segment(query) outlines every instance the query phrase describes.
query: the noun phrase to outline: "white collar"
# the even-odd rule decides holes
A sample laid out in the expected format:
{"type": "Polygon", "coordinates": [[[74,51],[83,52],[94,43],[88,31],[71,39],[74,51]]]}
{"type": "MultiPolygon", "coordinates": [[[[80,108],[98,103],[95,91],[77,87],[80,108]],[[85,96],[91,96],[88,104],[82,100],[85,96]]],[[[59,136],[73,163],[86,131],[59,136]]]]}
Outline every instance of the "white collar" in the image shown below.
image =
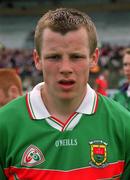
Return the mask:
{"type": "MultiPolygon", "coordinates": [[[[40,92],[41,86],[45,83],[39,83],[39,84],[35,86],[31,92],[27,93],[26,98],[26,102],[28,110],[28,111],[32,119],[44,119],[51,116],[47,110],[43,101],[41,97],[41,90],[40,92]]],[[[87,84],[87,92],[81,104],[77,110],[76,111],[77,113],[84,114],[92,114],[96,112],[97,106],[97,95],[95,91],[87,84]]]]}

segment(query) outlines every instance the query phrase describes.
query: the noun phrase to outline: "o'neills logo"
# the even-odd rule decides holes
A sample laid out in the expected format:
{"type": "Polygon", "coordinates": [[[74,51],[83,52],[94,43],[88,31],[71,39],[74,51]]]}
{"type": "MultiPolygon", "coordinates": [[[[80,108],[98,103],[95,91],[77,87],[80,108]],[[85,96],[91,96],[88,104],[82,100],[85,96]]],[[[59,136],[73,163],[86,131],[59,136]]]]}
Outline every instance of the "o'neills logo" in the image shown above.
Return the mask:
{"type": "Polygon", "coordinates": [[[21,165],[26,166],[30,166],[28,167],[33,166],[40,164],[45,161],[45,159],[42,153],[36,146],[32,145],[30,145],[26,150],[23,155],[21,163],[21,165]]]}
{"type": "Polygon", "coordinates": [[[91,156],[90,154],[91,158],[91,161],[89,163],[91,166],[100,168],[103,167],[107,166],[108,165],[107,160],[107,151],[106,146],[107,148],[107,143],[104,142],[99,140],[94,140],[96,141],[92,141],[88,144],[90,144],[91,152],[91,156]]]}
{"type": "Polygon", "coordinates": [[[77,146],[78,144],[78,143],[77,139],[60,139],[55,141],[55,145],[56,147],[67,146],[77,146]]]}

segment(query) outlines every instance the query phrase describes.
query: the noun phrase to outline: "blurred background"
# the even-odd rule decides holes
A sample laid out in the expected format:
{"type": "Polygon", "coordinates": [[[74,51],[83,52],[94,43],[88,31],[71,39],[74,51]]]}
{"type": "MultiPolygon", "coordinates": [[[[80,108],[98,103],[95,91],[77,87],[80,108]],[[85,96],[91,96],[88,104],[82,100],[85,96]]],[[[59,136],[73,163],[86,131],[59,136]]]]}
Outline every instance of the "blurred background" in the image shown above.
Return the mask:
{"type": "Polygon", "coordinates": [[[31,90],[34,85],[42,80],[42,75],[35,69],[33,61],[32,52],[34,45],[33,41],[34,35],[34,30],[38,19],[46,12],[50,9],[54,9],[60,7],[67,7],[76,8],[85,12],[91,16],[96,25],[99,37],[99,41],[100,55],[99,62],[98,66],[91,71],[90,76],[90,82],[91,86],[94,86],[95,80],[100,74],[103,70],[107,70],[108,91],[110,95],[116,91],[121,85],[125,80],[123,76],[122,69],[122,53],[125,47],[130,47],[130,0],[27,0],[0,0],[0,68],[4,68],[4,67],[16,69],[17,73],[21,76],[23,84],[23,91],[31,90]]]}

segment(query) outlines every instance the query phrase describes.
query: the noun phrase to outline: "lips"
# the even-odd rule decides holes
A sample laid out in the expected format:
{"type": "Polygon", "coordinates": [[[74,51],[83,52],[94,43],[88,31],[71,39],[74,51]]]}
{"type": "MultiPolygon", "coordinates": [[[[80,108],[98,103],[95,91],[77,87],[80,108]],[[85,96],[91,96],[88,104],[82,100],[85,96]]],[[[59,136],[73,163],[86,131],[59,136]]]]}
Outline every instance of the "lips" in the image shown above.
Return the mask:
{"type": "Polygon", "coordinates": [[[61,80],[60,79],[59,84],[64,85],[72,85],[76,82],[73,80],[61,80]]]}

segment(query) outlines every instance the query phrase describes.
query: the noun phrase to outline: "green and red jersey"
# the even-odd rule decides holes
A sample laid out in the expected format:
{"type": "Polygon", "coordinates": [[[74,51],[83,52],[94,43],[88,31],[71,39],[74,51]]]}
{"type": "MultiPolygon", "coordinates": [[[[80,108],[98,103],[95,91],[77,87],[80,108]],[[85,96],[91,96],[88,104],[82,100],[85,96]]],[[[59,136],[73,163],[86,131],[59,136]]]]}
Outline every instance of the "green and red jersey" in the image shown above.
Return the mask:
{"type": "Polygon", "coordinates": [[[39,84],[28,94],[13,101],[7,105],[0,109],[0,144],[1,142],[0,151],[0,179],[4,180],[5,177],[10,180],[67,180],[73,180],[71,179],[80,180],[95,180],[116,179],[130,180],[130,113],[117,103],[110,99],[101,95],[97,95],[93,89],[88,84],[87,89],[87,93],[83,101],[77,111],[72,114],[65,123],[55,117],[51,116],[47,110],[41,97],[40,92],[41,84],[39,84]]]}

